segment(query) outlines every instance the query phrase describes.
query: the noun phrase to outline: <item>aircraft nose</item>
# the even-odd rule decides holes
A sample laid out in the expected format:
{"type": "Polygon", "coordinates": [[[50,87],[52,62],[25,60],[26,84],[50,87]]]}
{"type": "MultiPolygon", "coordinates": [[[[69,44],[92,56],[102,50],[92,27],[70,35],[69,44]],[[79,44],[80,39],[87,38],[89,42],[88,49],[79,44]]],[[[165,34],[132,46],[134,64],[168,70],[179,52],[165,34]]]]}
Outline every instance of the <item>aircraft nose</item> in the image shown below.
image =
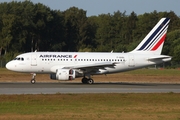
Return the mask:
{"type": "Polygon", "coordinates": [[[6,65],[6,68],[9,70],[13,70],[14,65],[13,64],[11,60],[10,63],[9,61],[6,65]]]}

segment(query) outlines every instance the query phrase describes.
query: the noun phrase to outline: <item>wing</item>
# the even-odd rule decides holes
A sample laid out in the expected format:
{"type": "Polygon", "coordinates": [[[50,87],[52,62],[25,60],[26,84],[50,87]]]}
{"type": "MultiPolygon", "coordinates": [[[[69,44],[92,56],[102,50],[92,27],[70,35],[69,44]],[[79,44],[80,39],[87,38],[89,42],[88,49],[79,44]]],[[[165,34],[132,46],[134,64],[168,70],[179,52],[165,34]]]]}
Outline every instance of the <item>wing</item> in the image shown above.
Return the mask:
{"type": "Polygon", "coordinates": [[[87,64],[78,65],[70,66],[55,66],[51,68],[51,71],[55,73],[57,68],[58,70],[59,68],[64,69],[78,69],[84,72],[89,72],[98,71],[98,69],[105,69],[105,67],[113,67],[120,62],[100,62],[102,63],[87,64]]]}
{"type": "Polygon", "coordinates": [[[68,67],[76,69],[85,68],[98,67],[104,67],[113,66],[117,63],[105,62],[101,62],[103,63],[97,63],[85,65],[81,65],[71,66],[68,67]]]}

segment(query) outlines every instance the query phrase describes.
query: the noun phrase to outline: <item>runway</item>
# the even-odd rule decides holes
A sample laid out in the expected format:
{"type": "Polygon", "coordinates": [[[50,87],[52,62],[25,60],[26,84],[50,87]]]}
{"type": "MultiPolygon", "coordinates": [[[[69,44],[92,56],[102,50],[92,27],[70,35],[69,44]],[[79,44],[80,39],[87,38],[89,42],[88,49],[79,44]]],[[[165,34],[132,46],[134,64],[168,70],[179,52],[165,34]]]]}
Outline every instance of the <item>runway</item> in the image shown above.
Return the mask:
{"type": "Polygon", "coordinates": [[[79,83],[38,83],[34,84],[28,83],[0,83],[0,94],[57,94],[61,93],[63,94],[70,93],[74,94],[75,93],[167,93],[171,92],[176,93],[180,93],[180,84],[170,84],[150,83],[125,83],[115,82],[113,83],[96,83],[92,85],[79,83]]]}

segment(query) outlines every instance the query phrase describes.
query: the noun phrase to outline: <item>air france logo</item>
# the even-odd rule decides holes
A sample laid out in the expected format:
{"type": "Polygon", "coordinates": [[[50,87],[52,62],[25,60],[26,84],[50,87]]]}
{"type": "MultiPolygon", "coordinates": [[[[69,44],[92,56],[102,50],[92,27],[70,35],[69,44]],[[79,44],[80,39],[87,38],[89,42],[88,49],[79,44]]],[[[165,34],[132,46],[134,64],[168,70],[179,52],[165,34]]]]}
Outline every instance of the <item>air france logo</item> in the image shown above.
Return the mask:
{"type": "Polygon", "coordinates": [[[78,55],[74,55],[74,58],[78,57],[76,56],[78,55]]]}
{"type": "Polygon", "coordinates": [[[43,58],[72,58],[72,55],[41,55],[38,57],[43,58]]]}

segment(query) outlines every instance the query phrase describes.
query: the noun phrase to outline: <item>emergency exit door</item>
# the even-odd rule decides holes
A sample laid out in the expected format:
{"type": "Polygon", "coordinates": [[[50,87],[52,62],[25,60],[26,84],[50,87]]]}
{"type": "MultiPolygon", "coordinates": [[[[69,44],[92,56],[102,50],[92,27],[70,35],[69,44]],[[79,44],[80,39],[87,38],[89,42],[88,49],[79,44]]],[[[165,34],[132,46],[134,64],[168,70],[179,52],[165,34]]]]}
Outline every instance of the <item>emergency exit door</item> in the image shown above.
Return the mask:
{"type": "Polygon", "coordinates": [[[37,66],[37,59],[36,55],[31,55],[31,66],[37,66]]]}
{"type": "Polygon", "coordinates": [[[127,66],[131,67],[135,67],[135,63],[134,56],[129,56],[129,65],[127,66]]]}

